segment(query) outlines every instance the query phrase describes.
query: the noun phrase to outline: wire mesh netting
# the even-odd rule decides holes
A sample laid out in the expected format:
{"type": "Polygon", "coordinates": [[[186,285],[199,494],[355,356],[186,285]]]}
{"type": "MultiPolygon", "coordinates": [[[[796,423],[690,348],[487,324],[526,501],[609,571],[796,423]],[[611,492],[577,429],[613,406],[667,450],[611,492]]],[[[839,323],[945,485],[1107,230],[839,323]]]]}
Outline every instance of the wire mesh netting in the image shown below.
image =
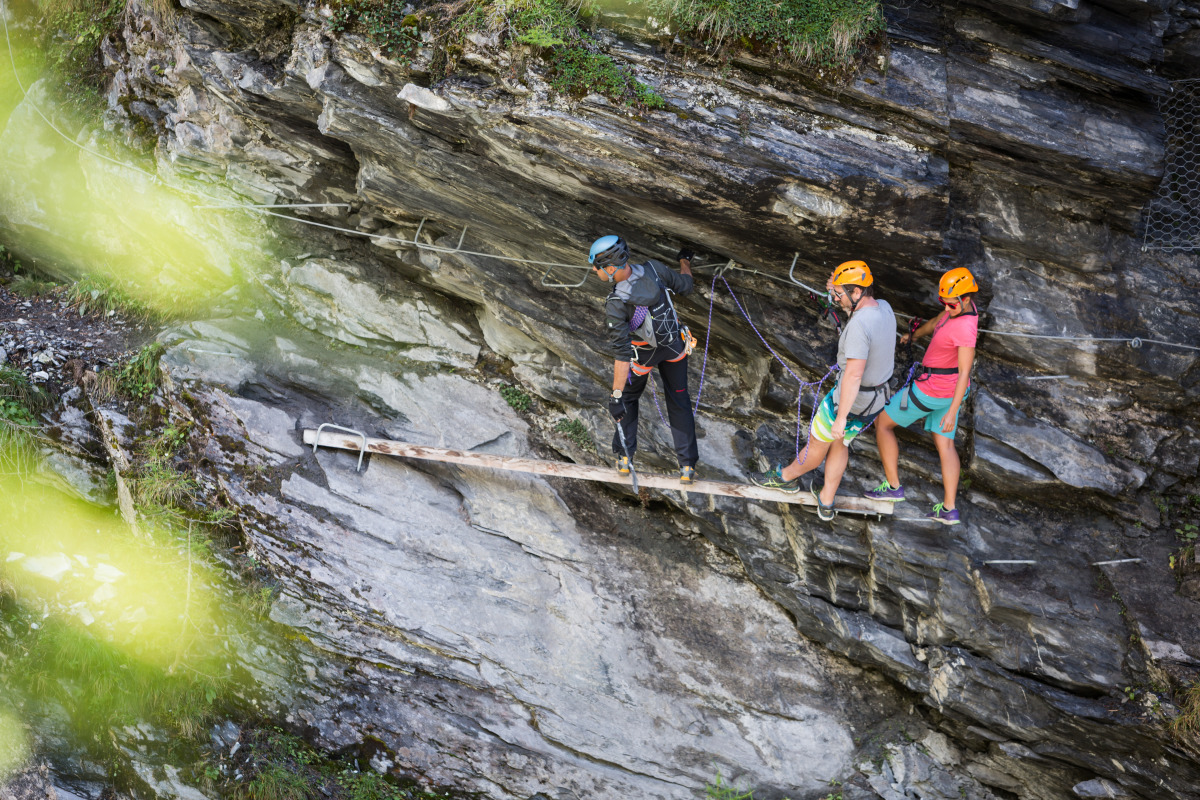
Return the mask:
{"type": "Polygon", "coordinates": [[[1166,250],[1200,250],[1200,79],[1173,81],[1171,92],[1160,99],[1160,109],[1163,115],[1166,135],[1164,177],[1157,193],[1145,207],[1143,249],[1166,250]]]}

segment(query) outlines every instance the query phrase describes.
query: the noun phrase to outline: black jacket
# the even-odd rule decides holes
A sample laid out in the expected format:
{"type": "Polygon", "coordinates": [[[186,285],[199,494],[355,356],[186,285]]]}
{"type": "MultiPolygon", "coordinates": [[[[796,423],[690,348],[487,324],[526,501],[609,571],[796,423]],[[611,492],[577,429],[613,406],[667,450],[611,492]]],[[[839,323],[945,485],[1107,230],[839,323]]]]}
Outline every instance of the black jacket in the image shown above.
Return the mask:
{"type": "MultiPolygon", "coordinates": [[[[610,353],[617,361],[631,361],[634,357],[633,340],[629,325],[638,306],[647,306],[655,319],[671,314],[666,296],[649,272],[652,269],[663,286],[680,296],[689,294],[693,288],[693,277],[673,270],[660,262],[652,259],[643,264],[633,265],[633,273],[627,280],[617,283],[606,300],[606,330],[610,353]]],[[[661,346],[670,342],[659,342],[661,346]]]]}

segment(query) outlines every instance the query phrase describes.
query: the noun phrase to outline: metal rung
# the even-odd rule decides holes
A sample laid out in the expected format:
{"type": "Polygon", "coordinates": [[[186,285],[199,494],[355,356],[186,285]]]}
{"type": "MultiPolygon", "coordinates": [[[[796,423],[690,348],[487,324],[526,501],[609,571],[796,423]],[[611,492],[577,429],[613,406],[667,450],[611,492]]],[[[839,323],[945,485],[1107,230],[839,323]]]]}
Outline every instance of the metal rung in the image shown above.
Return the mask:
{"type": "Polygon", "coordinates": [[[316,453],[319,446],[321,432],[327,428],[338,430],[358,436],[362,440],[356,472],[361,471],[363,458],[366,452],[367,444],[367,438],[363,432],[330,423],[324,423],[317,427],[316,435],[313,442],[313,453],[316,453]]]}

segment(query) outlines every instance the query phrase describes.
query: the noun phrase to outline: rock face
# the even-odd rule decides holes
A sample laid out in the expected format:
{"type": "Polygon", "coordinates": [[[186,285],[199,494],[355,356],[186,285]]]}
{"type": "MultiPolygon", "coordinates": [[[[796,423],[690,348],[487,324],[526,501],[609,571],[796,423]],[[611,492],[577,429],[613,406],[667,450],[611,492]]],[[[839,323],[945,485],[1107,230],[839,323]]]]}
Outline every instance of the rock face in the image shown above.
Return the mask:
{"type": "MultiPolygon", "coordinates": [[[[478,44],[456,73],[431,85],[426,53],[400,66],[352,35],[330,40],[316,8],[195,0],[168,21],[134,1],[123,41],[106,54],[116,73],[109,99],[157,127],[160,162],[224,178],[254,202],[351,202],[352,209],[309,217],[361,235],[281,223],[298,242],[278,267],[258,276],[264,304],[299,324],[268,327],[247,314],[184,325],[168,337],[175,377],[192,382],[214,432],[209,460],[246,514],[249,539],[289,587],[273,615],[306,635],[325,658],[279,689],[298,723],[328,747],[379,746],[379,765],[497,797],[691,797],[717,765],[766,797],[813,797],[862,766],[853,738],[910,702],[949,745],[894,753],[887,769],[862,768],[846,797],[1192,798],[1200,791],[1193,742],[1173,739],[1148,691],[1198,674],[1200,604],[1181,595],[1167,565],[1197,482],[1197,351],[1000,334],[1200,341],[1195,257],[1138,250],[1140,210],[1162,179],[1164,134],[1154,100],[1187,65],[1188,15],[1155,2],[906,3],[888,9],[890,39],[879,66],[836,88],[744,56],[717,70],[632,35],[607,45],[673,106],[639,116],[593,95],[573,104],[551,95],[536,58],[517,79],[509,55],[478,44]],[[521,261],[577,263],[594,236],[621,231],[639,254],[668,260],[681,241],[696,245],[710,267],[734,259],[744,270],[704,278],[680,309],[708,347],[700,420],[704,472],[740,480],[750,458],[791,456],[796,387],[742,317],[748,315],[789,368],[808,380],[825,372],[832,331],[788,274],[819,285],[831,264],[863,256],[897,311],[928,317],[935,280],[948,265],[969,265],[983,284],[979,365],[963,438],[972,484],[964,493],[966,525],[934,531],[903,506],[892,520],[818,522],[783,506],[658,493],[643,507],[594,489],[373,460],[358,474],[349,455],[304,452],[293,428],[329,422],[419,443],[514,454],[551,446],[576,460],[598,458],[550,430],[548,412],[580,419],[599,443],[610,436],[601,403],[612,359],[602,351],[597,286],[555,289],[585,273],[521,261]],[[539,414],[517,417],[479,374],[449,372],[500,358],[537,401],[539,414]]],[[[909,436],[901,464],[914,506],[940,499],[936,456],[909,436]]],[[[872,443],[856,447],[844,492],[879,479],[872,443]]],[[[646,465],[671,465],[669,436],[644,413],[646,465]]]]}

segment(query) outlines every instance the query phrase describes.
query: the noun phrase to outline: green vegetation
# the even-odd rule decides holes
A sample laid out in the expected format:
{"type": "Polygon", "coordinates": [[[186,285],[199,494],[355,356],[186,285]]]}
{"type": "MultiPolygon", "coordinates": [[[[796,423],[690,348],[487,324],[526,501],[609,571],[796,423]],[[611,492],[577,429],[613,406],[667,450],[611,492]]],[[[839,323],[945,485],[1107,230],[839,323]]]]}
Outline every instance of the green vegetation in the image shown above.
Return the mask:
{"type": "Polygon", "coordinates": [[[0,475],[23,474],[36,463],[37,455],[36,441],[39,414],[50,406],[52,400],[45,391],[32,385],[22,371],[7,366],[0,366],[0,475]]]}
{"type": "MultiPolygon", "coordinates": [[[[421,31],[427,29],[435,63],[443,74],[449,71],[464,51],[468,34],[483,33],[514,50],[521,45],[540,51],[548,68],[547,78],[554,91],[573,98],[596,92],[629,107],[656,109],[668,105],[660,95],[607,55],[589,31],[597,11],[592,0],[471,0],[457,4],[427,5],[415,15],[403,0],[335,0],[329,29],[335,34],[353,31],[366,35],[391,58],[411,58],[422,45],[421,31]]],[[[719,54],[740,49],[837,72],[849,70],[872,44],[878,44],[887,27],[878,0],[642,0],[654,16],[666,19],[676,31],[714,45],[719,54]]]]}
{"type": "Polygon", "coordinates": [[[532,402],[531,396],[518,386],[503,386],[500,390],[501,395],[511,408],[519,412],[525,412],[530,409],[532,402]]]}
{"type": "Polygon", "coordinates": [[[359,29],[378,45],[387,56],[394,59],[411,57],[421,43],[419,17],[405,12],[406,0],[344,0],[334,6],[330,26],[331,32],[338,33],[359,29]]]}
{"type": "Polygon", "coordinates": [[[374,771],[360,771],[344,760],[330,758],[313,749],[296,737],[278,728],[258,732],[251,735],[245,769],[250,772],[247,783],[233,785],[228,795],[238,800],[314,800],[323,796],[340,800],[451,800],[449,795],[417,788],[397,785],[374,771]]]}
{"type": "Polygon", "coordinates": [[[104,102],[100,93],[104,76],[98,49],[104,38],[118,29],[125,6],[124,0],[34,0],[41,15],[41,28],[44,32],[43,44],[49,64],[62,79],[60,88],[67,103],[96,115],[103,110],[104,102]]]}
{"type": "Polygon", "coordinates": [[[127,318],[144,321],[151,319],[156,315],[150,306],[128,294],[114,281],[102,277],[86,276],[65,289],[64,295],[70,307],[82,316],[92,315],[109,316],[118,313],[127,318]]]}
{"type": "Polygon", "coordinates": [[[161,383],[161,374],[158,362],[166,348],[158,343],[151,343],[144,346],[126,362],[114,375],[116,388],[121,394],[131,399],[142,400],[149,398],[161,383]]]}
{"type": "Polygon", "coordinates": [[[1171,731],[1178,738],[1195,742],[1200,739],[1200,682],[1196,682],[1179,694],[1180,707],[1180,714],[1171,722],[1171,731]]]}
{"type": "Polygon", "coordinates": [[[10,600],[2,603],[4,620],[14,635],[4,643],[9,657],[4,669],[7,681],[26,696],[39,702],[73,709],[70,719],[73,730],[84,740],[93,740],[102,744],[109,742],[108,731],[148,719],[185,738],[200,736],[215,717],[214,703],[222,683],[197,670],[179,670],[174,675],[109,643],[100,641],[68,622],[53,617],[39,622],[40,613],[32,617],[10,600]]]}
{"type": "Polygon", "coordinates": [[[719,769],[713,782],[706,784],[706,799],[711,800],[753,800],[753,790],[739,789],[734,786],[725,783],[719,769]]]}
{"type": "Polygon", "coordinates": [[[43,296],[51,293],[57,288],[55,283],[26,274],[15,277],[8,285],[9,290],[21,297],[30,298],[43,296]]]}
{"type": "Polygon", "coordinates": [[[579,419],[570,419],[565,417],[558,420],[554,428],[555,432],[563,434],[572,442],[583,449],[592,449],[594,442],[585,425],[579,419]]]}
{"type": "Polygon", "coordinates": [[[652,89],[639,81],[616,64],[609,56],[580,47],[563,47],[557,49],[553,57],[553,68],[549,75],[549,82],[554,89],[563,94],[578,97],[593,92],[621,101],[630,106],[635,105],[653,109],[666,108],[666,101],[652,89]]]}
{"type": "Polygon", "coordinates": [[[663,15],[675,28],[715,41],[718,45],[735,46],[756,52],[775,54],[794,62],[837,69],[851,65],[859,50],[872,39],[885,31],[886,25],[879,2],[875,0],[780,0],[774,3],[763,0],[645,0],[647,6],[657,14],[663,15]]]}

